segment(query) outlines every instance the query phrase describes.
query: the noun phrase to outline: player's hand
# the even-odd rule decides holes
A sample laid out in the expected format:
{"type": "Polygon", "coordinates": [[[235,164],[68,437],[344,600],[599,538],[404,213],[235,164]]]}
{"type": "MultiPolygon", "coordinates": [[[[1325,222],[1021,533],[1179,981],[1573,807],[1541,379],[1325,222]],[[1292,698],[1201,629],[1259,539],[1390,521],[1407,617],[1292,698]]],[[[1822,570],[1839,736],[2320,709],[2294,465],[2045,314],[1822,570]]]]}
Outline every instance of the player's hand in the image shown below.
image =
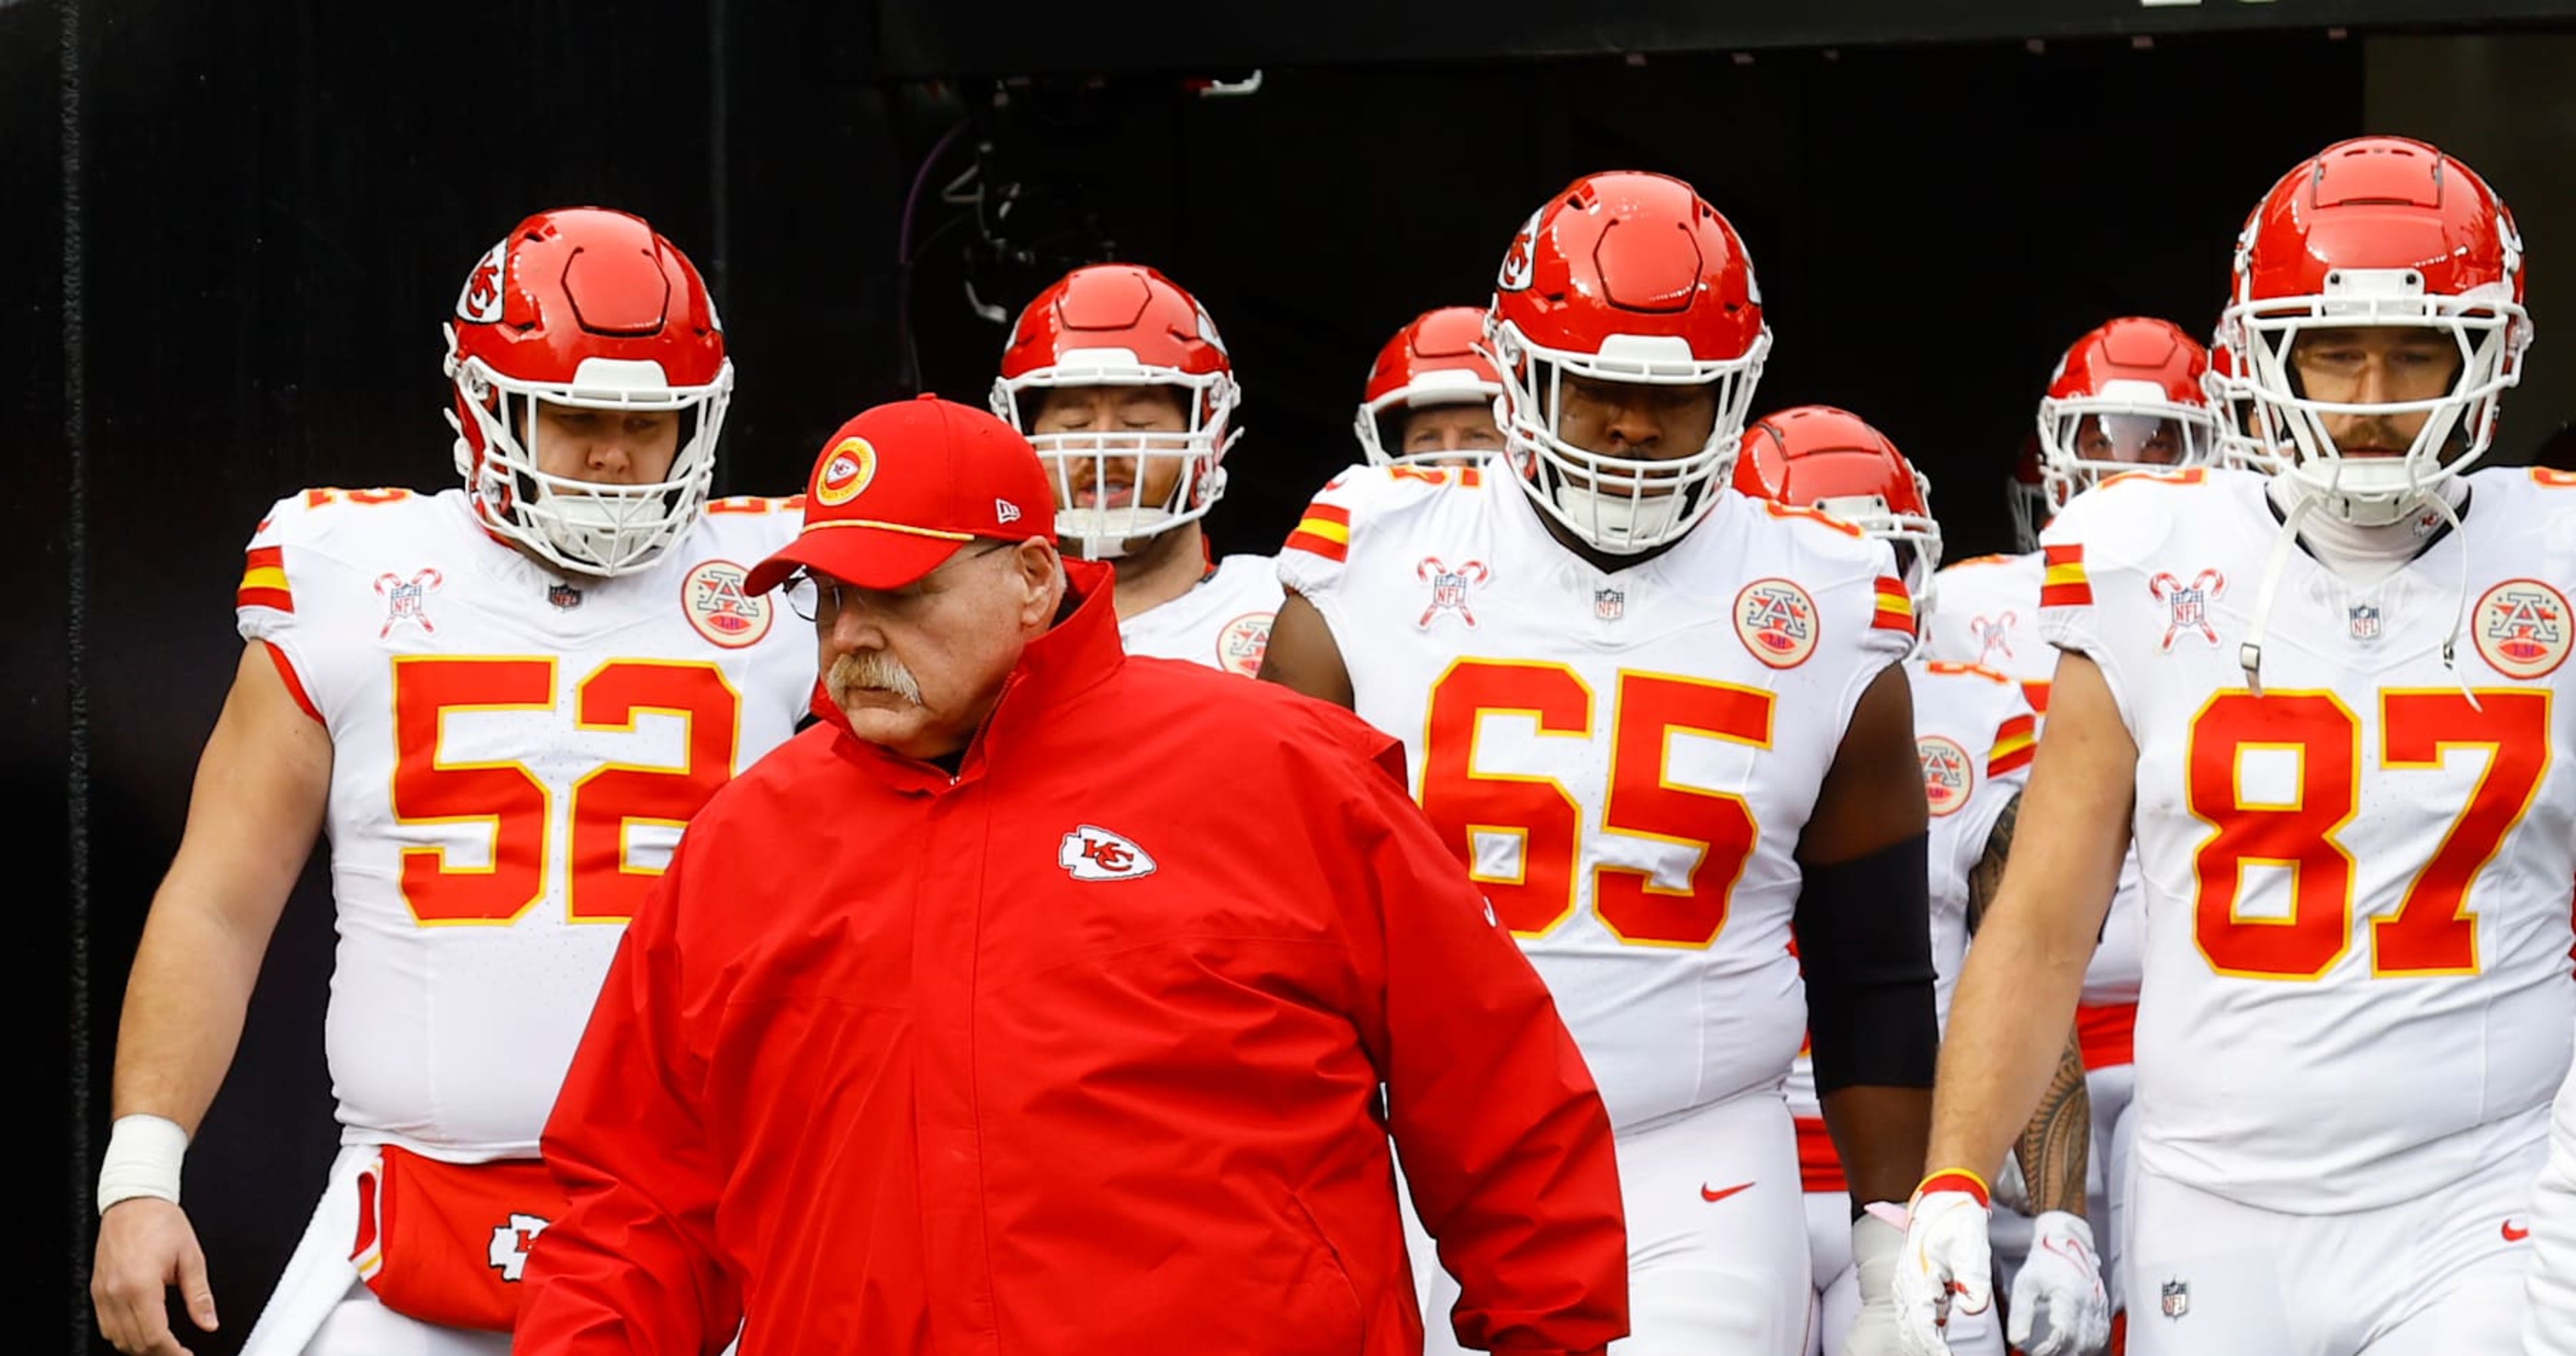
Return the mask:
{"type": "Polygon", "coordinates": [[[205,1332],[217,1329],[217,1316],[202,1249],[189,1221],[179,1205],[156,1197],[138,1196],[111,1205],[101,1217],[90,1288],[101,1333],[118,1351],[131,1356],[191,1356],[171,1328],[165,1291],[173,1285],[179,1287],[191,1320],[205,1332]]]}
{"type": "Polygon", "coordinates": [[[1855,1266],[1859,1307],[1838,1356],[1906,1356],[1890,1285],[1904,1243],[1903,1210],[1885,1203],[1872,1203],[1853,1224],[1851,1243],[1855,1266]]]}
{"type": "Polygon", "coordinates": [[[2013,1346],[2032,1356],[2091,1356],[2107,1347],[2110,1321],[2109,1304],[2091,1231],[2085,1220],[2064,1212],[2048,1211],[2035,1218],[2031,1250],[2013,1283],[2007,1335],[2013,1346]],[[2047,1330],[2041,1340],[2032,1343],[2033,1319],[2043,1307],[2047,1315],[2047,1330]]]}
{"type": "Polygon", "coordinates": [[[1908,1209],[1908,1225],[1894,1269],[1892,1288],[1898,1325],[1909,1356],[1947,1356],[1949,1348],[1943,1331],[1951,1315],[1983,1313],[1993,1301],[1987,1204],[1966,1189],[1919,1192],[1908,1209]]]}

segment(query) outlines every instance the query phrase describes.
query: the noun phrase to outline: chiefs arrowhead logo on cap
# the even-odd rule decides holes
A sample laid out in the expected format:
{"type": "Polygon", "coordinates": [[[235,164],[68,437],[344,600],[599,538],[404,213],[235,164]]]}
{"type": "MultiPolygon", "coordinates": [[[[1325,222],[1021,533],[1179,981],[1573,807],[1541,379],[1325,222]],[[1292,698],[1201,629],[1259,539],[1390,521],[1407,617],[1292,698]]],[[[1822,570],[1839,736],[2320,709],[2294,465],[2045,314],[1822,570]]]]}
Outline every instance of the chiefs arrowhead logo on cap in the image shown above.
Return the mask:
{"type": "Polygon", "coordinates": [[[819,472],[813,492],[813,500],[824,507],[837,507],[850,501],[866,489],[873,479],[877,468],[877,454],[868,439],[852,435],[835,446],[819,472]]]}

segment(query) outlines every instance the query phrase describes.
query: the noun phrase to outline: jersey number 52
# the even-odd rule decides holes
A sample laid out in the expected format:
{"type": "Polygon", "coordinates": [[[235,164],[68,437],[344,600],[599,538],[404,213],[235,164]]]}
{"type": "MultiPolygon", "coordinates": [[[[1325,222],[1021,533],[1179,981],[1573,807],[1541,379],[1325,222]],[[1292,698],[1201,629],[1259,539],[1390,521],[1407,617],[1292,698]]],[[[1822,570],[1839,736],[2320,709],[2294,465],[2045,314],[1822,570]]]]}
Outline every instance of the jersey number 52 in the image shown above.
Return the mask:
{"type": "MultiPolygon", "coordinates": [[[[461,762],[442,756],[446,717],[457,712],[552,712],[558,704],[555,659],[543,657],[470,658],[407,656],[394,660],[396,764],[391,787],[392,816],[402,824],[487,824],[492,844],[487,866],[454,866],[441,847],[402,848],[399,887],[413,915],[421,925],[512,923],[545,895],[551,856],[551,794],[546,783],[521,761],[461,762]]],[[[740,699],[719,668],[706,663],[610,660],[579,680],[572,694],[576,729],[632,731],[641,712],[668,714],[686,722],[686,762],[674,768],[603,763],[571,787],[570,846],[565,896],[567,921],[617,923],[631,917],[660,871],[629,865],[625,838],[632,823],[680,826],[731,776],[740,699]]]]}

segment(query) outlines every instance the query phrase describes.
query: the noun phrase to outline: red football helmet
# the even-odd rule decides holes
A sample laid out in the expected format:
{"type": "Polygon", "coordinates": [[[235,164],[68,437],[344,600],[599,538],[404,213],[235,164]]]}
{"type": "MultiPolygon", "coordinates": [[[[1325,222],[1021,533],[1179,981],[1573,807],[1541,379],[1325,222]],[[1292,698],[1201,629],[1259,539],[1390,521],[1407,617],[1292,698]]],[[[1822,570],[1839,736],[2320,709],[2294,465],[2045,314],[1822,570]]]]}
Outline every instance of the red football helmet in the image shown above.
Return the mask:
{"type": "Polygon", "coordinates": [[[2222,338],[2235,353],[2266,444],[2297,457],[2286,471],[2324,493],[2352,522],[2387,523],[2407,517],[2447,477],[2467,469],[2492,442],[2502,392],[2518,382],[2532,326],[2525,310],[2522,244],[2509,211],[2471,168],[2421,141],[2376,135],[2337,143],[2291,170],[2256,207],[2237,244],[2230,301],[2222,316],[2222,338]],[[2376,402],[2332,402],[2308,397],[2291,360],[2293,346],[2308,331],[2405,326],[2434,331],[2457,353],[2459,369],[2447,394],[2428,399],[2376,402]],[[2345,457],[2326,430],[2325,416],[2417,416],[2424,424],[2400,457],[2345,457]]]}
{"type": "Polygon", "coordinates": [[[1929,590],[1942,555],[1941,531],[1929,508],[1929,484],[1885,435],[1856,416],[1833,406],[1809,405],[1780,410],[1753,421],[1743,433],[1733,472],[1733,484],[1742,493],[1784,504],[1817,510],[1897,547],[1909,593],[1927,610],[1929,590]]]}
{"type": "Polygon", "coordinates": [[[1502,390],[1495,368],[1483,350],[1484,310],[1454,305],[1429,311],[1415,318],[1384,345],[1371,368],[1355,420],[1355,432],[1369,463],[1435,462],[1455,458],[1457,453],[1407,455],[1389,448],[1400,448],[1401,416],[1410,409],[1446,405],[1490,405],[1502,390]]]}
{"type": "Polygon", "coordinates": [[[711,484],[715,449],[733,383],[712,298],[690,260],[645,222],[626,213],[585,206],[530,215],[477,261],[445,326],[457,467],[484,523],[494,532],[564,569],[604,577],[646,566],[694,526],[711,484]],[[676,455],[661,482],[614,486],[547,474],[535,459],[538,402],[612,411],[677,411],[682,421],[676,455]]]}
{"type": "Polygon", "coordinates": [[[1511,243],[1499,272],[1486,335],[1504,386],[1498,408],[1508,449],[1535,504],[1591,546],[1629,555],[1676,540],[1707,514],[1729,471],[1772,336],[1763,320],[1759,288],[1742,243],[1727,220],[1682,181],[1642,172],[1608,172],[1581,177],[1534,212],[1511,243]],[[1605,382],[1713,388],[1717,415],[1705,445],[1672,461],[1608,456],[1574,445],[1561,435],[1562,385],[1568,376],[1605,382]]]}
{"type": "Polygon", "coordinates": [[[2244,376],[2244,364],[2239,362],[2222,329],[2209,348],[2209,369],[2204,378],[2204,392],[2210,409],[2218,421],[2218,461],[2223,466],[2269,475],[2284,469],[2290,463],[2268,446],[2258,432],[2264,426],[2254,408],[2250,386],[2244,376]]]}
{"type": "Polygon", "coordinates": [[[1093,560],[1124,555],[1146,540],[1205,515],[1224,492],[1223,456],[1241,433],[1229,425],[1239,397],[1227,352],[1210,317],[1194,297],[1151,267],[1106,262],[1077,268],[1039,294],[1021,314],[1006,347],[990,399],[993,412],[1029,438],[1057,486],[1057,535],[1093,560]],[[1183,431],[1031,432],[1038,407],[1029,395],[1052,387],[1163,386],[1175,388],[1187,421],[1183,431]],[[1089,506],[1075,506],[1076,471],[1087,471],[1093,488],[1126,482],[1126,504],[1113,492],[1089,506]],[[1169,491],[1154,505],[1140,502],[1164,461],[1177,469],[1169,491]]]}
{"type": "Polygon", "coordinates": [[[2203,386],[2208,364],[2206,350],[2178,327],[2161,319],[2126,317],[2110,321],[2083,336],[2061,357],[2038,409],[2038,434],[2048,515],[2106,476],[2146,466],[2198,466],[2215,462],[2219,428],[2203,386]]]}

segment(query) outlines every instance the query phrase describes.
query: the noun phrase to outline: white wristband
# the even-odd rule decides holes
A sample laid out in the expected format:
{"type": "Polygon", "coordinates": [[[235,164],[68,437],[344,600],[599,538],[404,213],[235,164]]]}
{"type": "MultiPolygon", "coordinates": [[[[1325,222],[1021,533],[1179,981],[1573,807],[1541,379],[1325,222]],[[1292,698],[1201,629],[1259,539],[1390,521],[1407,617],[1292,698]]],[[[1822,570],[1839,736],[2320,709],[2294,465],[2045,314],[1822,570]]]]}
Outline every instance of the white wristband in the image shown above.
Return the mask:
{"type": "Polygon", "coordinates": [[[144,1195],[178,1203],[182,1163],[189,1136],[177,1123],[159,1116],[138,1114],[119,1117],[113,1124],[110,1141],[103,1157],[97,1192],[97,1206],[101,1213],[124,1200],[144,1195]]]}

